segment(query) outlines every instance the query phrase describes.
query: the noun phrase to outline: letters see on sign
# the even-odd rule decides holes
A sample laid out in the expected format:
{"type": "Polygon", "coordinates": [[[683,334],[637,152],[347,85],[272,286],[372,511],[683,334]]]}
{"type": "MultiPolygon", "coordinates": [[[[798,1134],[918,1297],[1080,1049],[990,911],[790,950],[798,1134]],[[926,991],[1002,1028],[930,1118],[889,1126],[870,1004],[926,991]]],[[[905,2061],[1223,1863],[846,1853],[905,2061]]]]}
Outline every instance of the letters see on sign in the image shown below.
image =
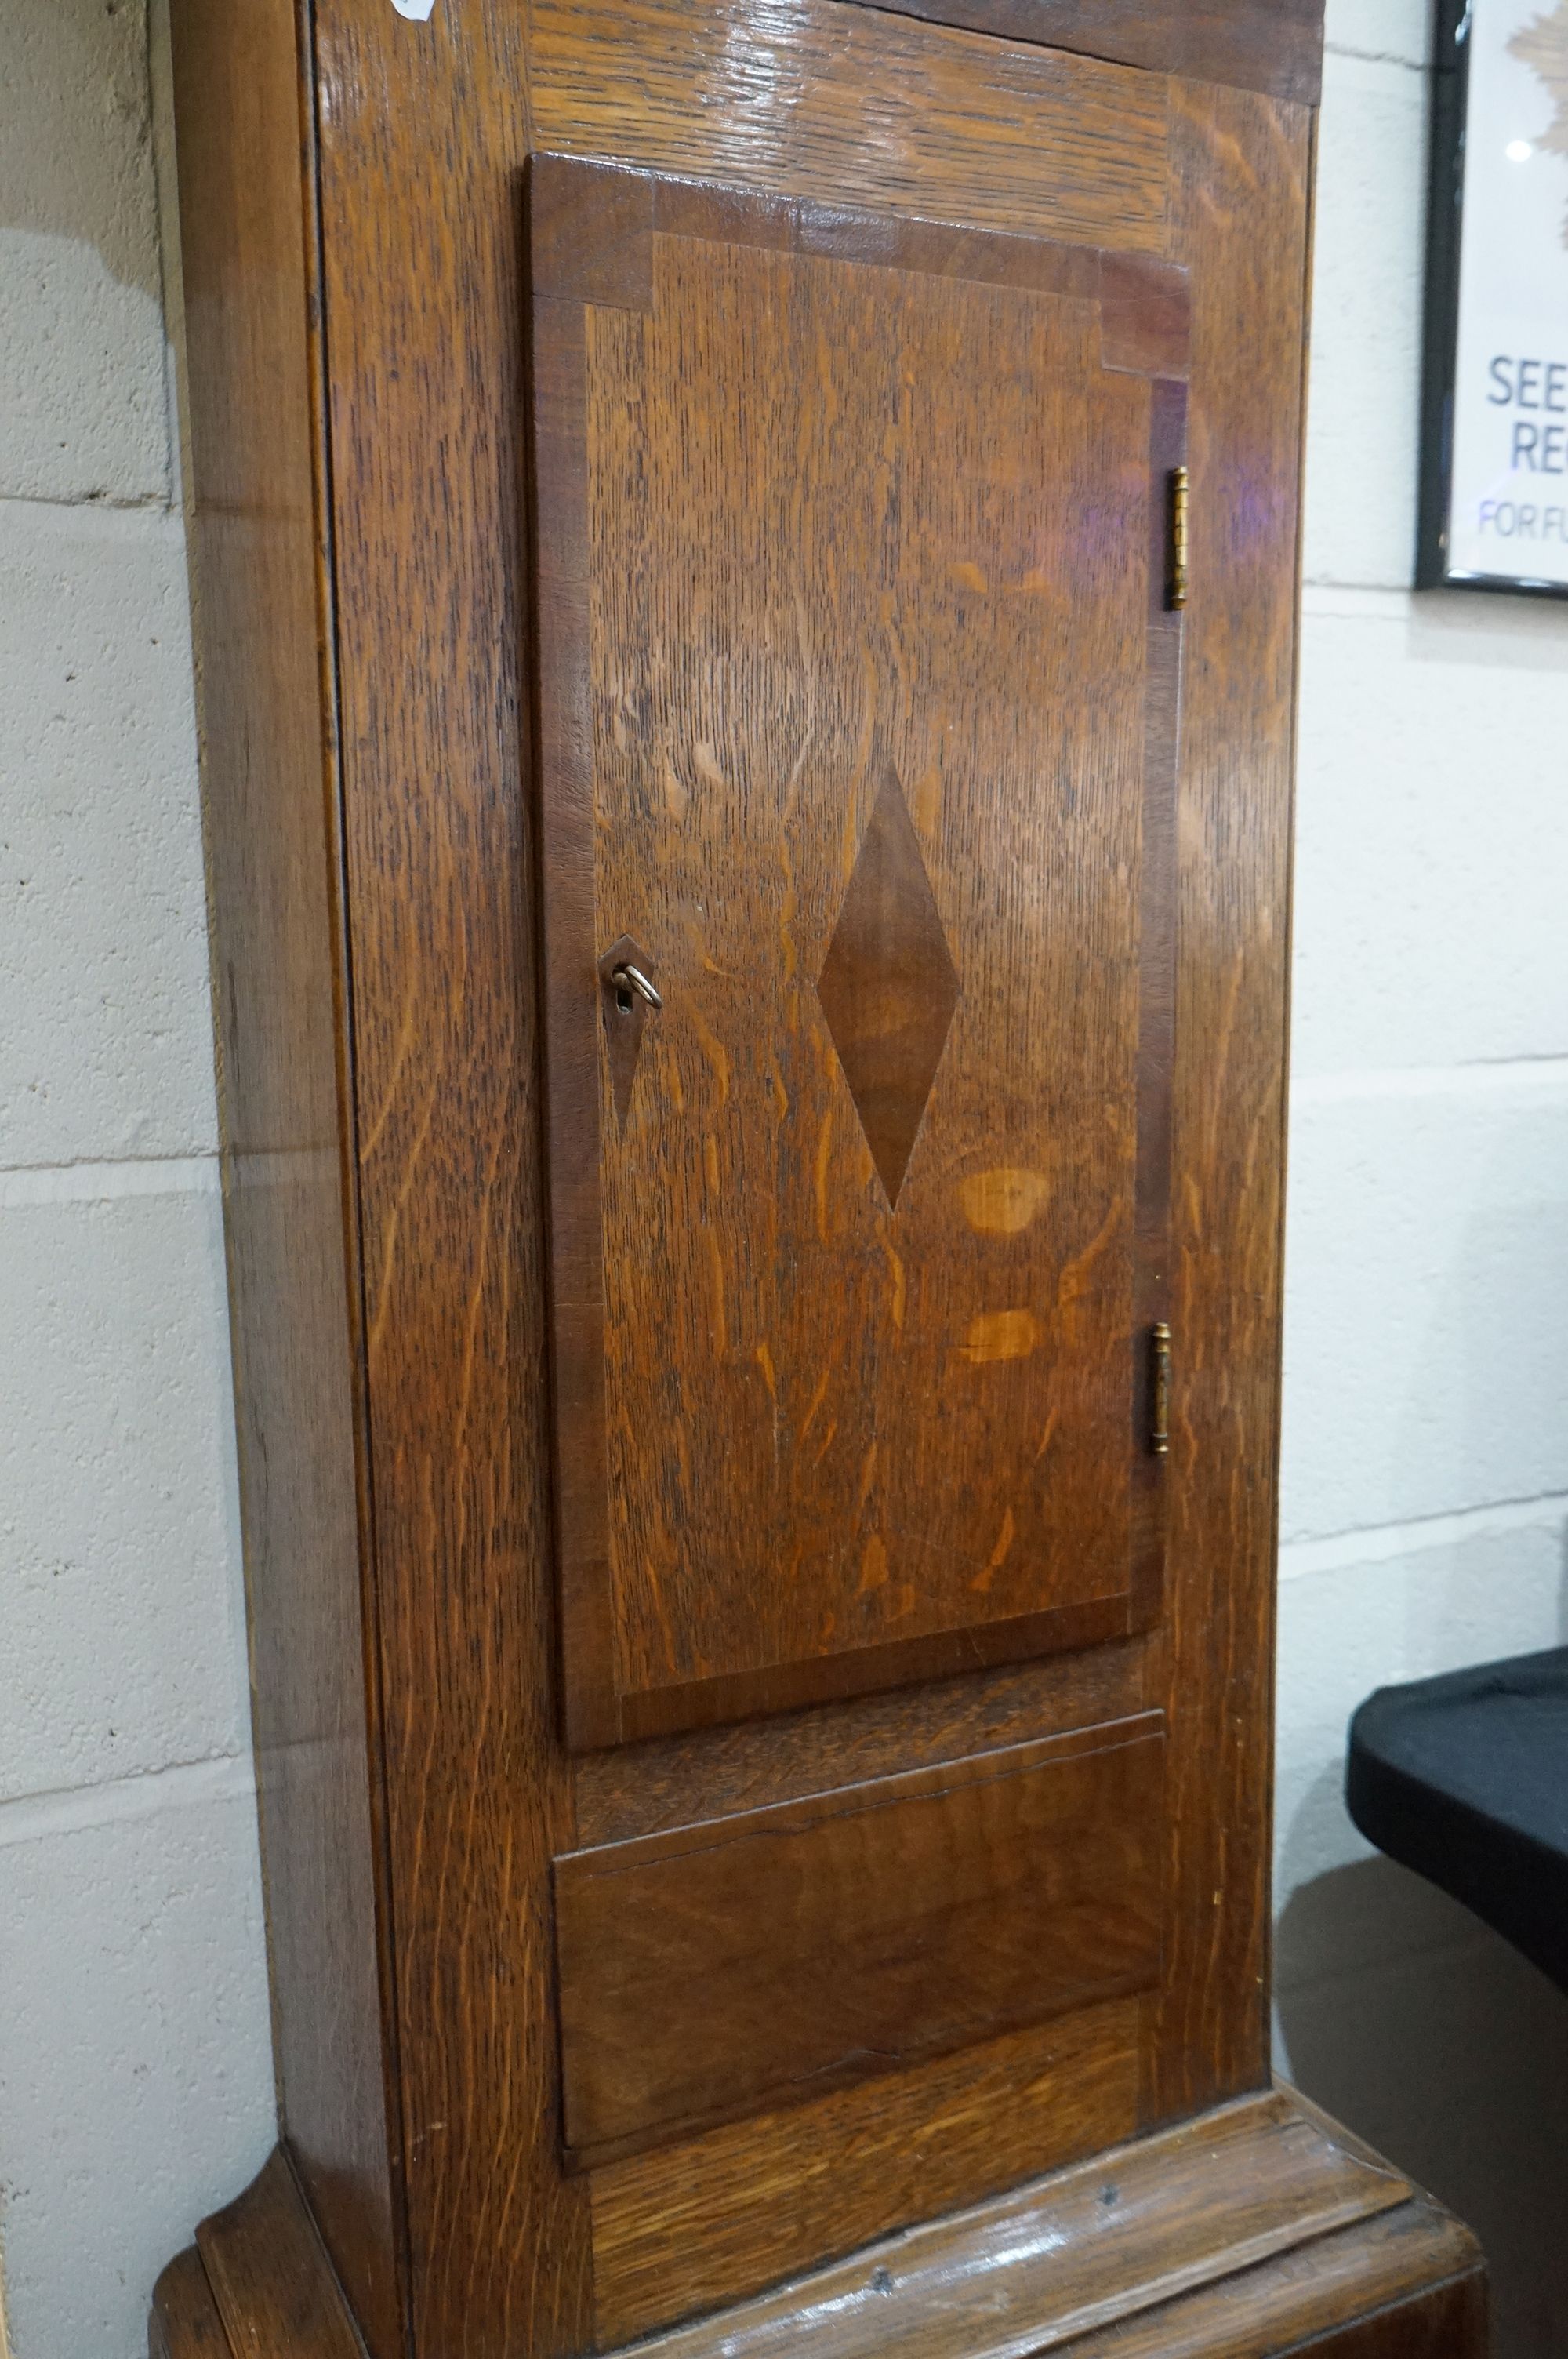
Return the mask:
{"type": "Polygon", "coordinates": [[[1439,139],[1444,136],[1444,100],[1453,140],[1454,215],[1433,223],[1436,248],[1449,242],[1447,284],[1454,310],[1451,378],[1439,417],[1428,412],[1433,459],[1445,478],[1435,544],[1423,549],[1423,580],[1568,590],[1568,0],[1469,0],[1449,25],[1449,57],[1440,54],[1439,139]],[[1445,63],[1454,78],[1446,92],[1441,85],[1445,63]]]}

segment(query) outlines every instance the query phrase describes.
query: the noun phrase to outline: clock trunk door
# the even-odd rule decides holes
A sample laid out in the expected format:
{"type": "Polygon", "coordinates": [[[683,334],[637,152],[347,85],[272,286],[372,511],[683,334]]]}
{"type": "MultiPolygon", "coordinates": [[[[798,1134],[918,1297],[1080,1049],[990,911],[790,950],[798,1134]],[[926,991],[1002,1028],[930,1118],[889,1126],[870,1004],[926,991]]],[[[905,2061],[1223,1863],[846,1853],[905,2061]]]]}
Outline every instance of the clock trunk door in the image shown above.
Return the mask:
{"type": "Polygon", "coordinates": [[[584,1748],[1109,1638],[1157,1614],[1163,1544],[1162,1464],[1150,1445],[1149,1336],[1164,1311],[1179,616],[1168,609],[1167,529],[1184,431],[1185,278],[1168,264],[1099,249],[855,213],[545,157],[530,183],[540,794],[560,1587],[567,1736],[584,1748]]]}

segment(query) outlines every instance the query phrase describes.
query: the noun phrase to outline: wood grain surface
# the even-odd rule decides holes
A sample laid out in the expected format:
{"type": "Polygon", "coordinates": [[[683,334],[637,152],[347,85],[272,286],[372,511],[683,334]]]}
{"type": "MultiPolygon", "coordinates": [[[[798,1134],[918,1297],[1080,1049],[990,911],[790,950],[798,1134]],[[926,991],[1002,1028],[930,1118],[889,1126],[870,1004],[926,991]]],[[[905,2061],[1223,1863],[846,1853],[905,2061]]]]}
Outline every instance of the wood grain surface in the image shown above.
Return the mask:
{"type": "Polygon", "coordinates": [[[277,2148],[256,2180],[235,2202],[200,2223],[196,2245],[230,2344],[237,2359],[364,2359],[364,2345],[287,2159],[277,2148]]]}
{"type": "Polygon", "coordinates": [[[1153,2020],[1147,2119],[1172,2120],[1262,2083],[1268,2072],[1268,1939],[1291,816],[1303,383],[1312,125],[1306,111],[1246,93],[1173,83],[1174,252],[1192,270],[1192,368],[1187,424],[1193,531],[1177,822],[1179,870],[1173,1143],[1172,1317],[1178,1357],[1172,1442],[1163,1701],[1171,1720],[1172,1829],[1165,1997],[1153,2020]]]}
{"type": "Polygon", "coordinates": [[[907,799],[893,765],[886,760],[868,782],[874,793],[815,986],[818,1007],[890,1212],[896,1214],[906,1172],[929,1105],[960,995],[958,980],[907,799]]]}
{"type": "Polygon", "coordinates": [[[557,1860],[555,1883],[566,2142],[580,2158],[619,2149],[874,2074],[1093,2001],[1148,1987],[1158,1978],[1161,1932],[1152,1896],[1162,1835],[1161,1770],[1163,1732],[1156,1714],[557,1860]]]}
{"type": "Polygon", "coordinates": [[[775,2117],[721,2127],[690,2142],[599,2168],[592,2176],[597,2339],[606,2347],[734,2299],[914,2221],[958,2208],[1132,2135],[1137,2120],[1141,1999],[1115,1999],[801,2104],[775,2117]]]}
{"type": "Polygon", "coordinates": [[[189,474],[205,827],[212,908],[224,1196],[253,1685],[276,2064],[286,2136],[376,2359],[402,2352],[395,2103],[387,2097],[395,2035],[383,2014],[379,1789],[362,1608],[373,1614],[363,1497],[350,1045],[343,1028],[344,960],[321,377],[308,98],[292,0],[261,0],[235,13],[178,0],[171,7],[189,395],[189,474]]]}
{"type": "Polygon", "coordinates": [[[232,2359],[232,2354],[199,2252],[192,2246],[171,2260],[160,2274],[154,2289],[148,2321],[148,2359],[232,2359]]]}
{"type": "MultiPolygon", "coordinates": [[[[528,0],[525,55],[535,147],[645,166],[662,172],[909,214],[1157,255],[1167,251],[1168,162],[1164,81],[1160,76],[869,11],[850,12],[835,0],[528,0]]],[[[494,27],[514,76],[524,71],[524,46],[514,10],[494,27]]]]}
{"type": "MultiPolygon", "coordinates": [[[[1281,2093],[1243,2101],[1187,2127],[1135,2143],[944,2221],[918,2227],[722,2315],[654,2338],[644,2346],[651,2359],[868,2359],[894,2348],[903,2359],[1013,2359],[1059,2347],[1119,2349],[1142,2316],[1162,2327],[1164,2307],[1334,2234],[1411,2206],[1411,2188],[1395,2173],[1339,2148],[1281,2093]],[[1006,2296],[998,2301],[998,2268],[1006,2267],[1006,2296]]],[[[1475,2245],[1465,2239],[1464,2264],[1475,2267],[1475,2245]]],[[[1263,2341],[1260,2352],[1291,2347],[1263,2341]]],[[[1164,2352],[1163,2342],[1132,2347],[1164,2352]]]]}
{"type": "Polygon", "coordinates": [[[547,1861],[571,1841],[568,1771],[556,1745],[553,1582],[530,843],[524,785],[529,767],[521,178],[530,136],[524,13],[510,0],[446,8],[419,27],[373,0],[320,0],[315,8],[343,768],[372,1462],[395,1972],[393,1982],[409,2215],[408,2339],[416,2359],[577,2354],[591,2340],[588,2189],[560,2170],[547,1861]]]}
{"type": "Polygon", "coordinates": [[[1182,364],[1185,279],[1088,252],[883,221],[536,158],[535,391],[541,636],[540,761],[560,1516],[568,1736],[579,1746],[933,1673],[990,1658],[1114,1635],[1133,1586],[1158,1609],[1163,1489],[1139,1422],[1138,1264],[1164,1288],[1178,618],[1164,614],[1162,533],[1184,412],[1127,365],[1136,354],[1182,364]],[[635,935],[662,992],[621,1119],[602,946],[635,935]],[[1117,360],[1105,366],[1099,300],[1108,283],[1117,360]]]}
{"type": "Polygon", "coordinates": [[[1473,2236],[1435,2205],[1417,2199],[1303,2244],[1271,2259],[1248,2266],[1241,2253],[1237,2271],[1150,2310],[1070,2342],[1071,2359],[1488,2359],[1487,2279],[1473,2236]]]}
{"type": "Polygon", "coordinates": [[[578,1842],[593,1846],[728,1815],[1130,1716],[1143,1707],[1145,1644],[1136,1638],[1032,1664],[1011,1666],[917,1689],[849,1700],[845,1702],[583,1756],[576,1770],[578,1842]]]}
{"type": "MultiPolygon", "coordinates": [[[[891,2343],[915,2359],[1017,2359],[1060,2350],[1076,2359],[1484,2359],[1488,2347],[1486,2274],[1473,2237],[1359,2147],[1342,2146],[1286,2094],[1226,2109],[1178,2132],[1102,2154],[1098,2160],[870,2247],[853,2258],[691,2328],[640,2344],[654,2359],[762,2359],[774,2351],[856,2359],[891,2343]]],[[[158,2280],[149,2321],[149,2359],[353,2359],[361,2347],[280,2156],[238,2202],[199,2230],[201,2254],[188,2251],[158,2280]]],[[[786,2256],[792,2231],[810,2233],[814,2151],[803,2148],[785,2189],[759,2189],[722,2152],[723,2133],[687,2150],[692,2167],[675,2197],[615,2186],[615,2172],[602,2175],[605,2283],[600,2344],[654,2320],[670,2287],[656,2253],[660,2233],[696,2229],[696,2245],[682,2243],[675,2278],[692,2308],[725,2286],[725,2271],[755,2267],[748,2237],[786,2256]],[[714,2241],[715,2212],[689,2201],[717,2165],[729,2217],[714,2241]],[[791,2217],[791,2194],[804,2195],[806,2216],[791,2217]]],[[[918,2205],[928,2153],[939,2173],[978,2127],[960,2087],[937,2094],[930,2115],[901,2112],[882,2125],[857,2163],[876,2165],[918,2205]]],[[[985,2060],[1021,2083],[1025,2111],[1048,2090],[1069,2109],[1096,2056],[1068,2042],[1054,2057],[1000,2043],[985,2060]]],[[[830,2202],[816,2233],[831,2234],[852,2217],[830,2202]]]]}
{"type": "Polygon", "coordinates": [[[1324,0],[859,0],[859,4],[1022,41],[1031,41],[1196,79],[1235,84],[1301,103],[1316,104],[1321,81],[1324,0]]]}
{"type": "MultiPolygon", "coordinates": [[[[285,243],[256,257],[265,330],[194,344],[237,550],[272,499],[242,465],[255,436],[298,452],[283,477],[294,620],[276,630],[265,601],[240,608],[266,683],[217,713],[245,782],[294,777],[305,745],[315,815],[257,787],[246,825],[263,853],[260,936],[278,963],[279,905],[315,944],[301,1039],[270,1016],[237,1035],[287,1119],[257,1126],[264,1151],[316,1158],[268,1212],[258,1256],[285,1305],[273,1351],[287,1493],[276,1483],[274,1516],[320,1511],[320,1536],[279,1660],[257,1651],[273,1725],[301,1729],[301,2052],[320,2058],[321,2148],[348,2158],[314,2197],[380,2359],[376,2269],[397,2308],[396,2180],[377,2146],[382,2054],[356,1995],[375,1989],[374,1870],[384,1859],[385,2052],[397,2061],[392,2154],[407,2167],[406,2344],[416,2359],[569,2359],[600,2340],[592,2247],[604,2226],[604,2334],[621,2315],[657,2323],[653,2210],[643,2242],[611,2193],[658,2157],[563,2171],[553,1991],[549,1860],[613,1826],[620,1837],[809,1792],[842,1714],[845,1776],[900,1775],[941,1757],[946,1728],[979,1746],[1073,1723],[1079,1669],[1026,1667],[1037,1686],[976,1656],[973,1678],[918,1696],[824,1701],[765,1726],[661,1735],[575,1771],[558,1743],[534,914],[538,876],[526,818],[532,655],[526,569],[524,162],[532,149],[616,158],[664,175],[944,225],[952,265],[919,308],[951,323],[978,301],[968,232],[1100,257],[1098,360],[1169,380],[1188,364],[1194,537],[1182,716],[1170,1279],[1179,1346],[1164,1635],[1118,1648],[1084,1722],[1129,1700],[1162,1706],[1181,1835],[1171,1834],[1163,1887],[1165,1974],[1146,2020],[1141,2112],[1165,2120],[1261,2082],[1284,904],[1309,115],[1303,107],[836,0],[468,0],[427,25],[377,0],[317,0],[311,17],[330,451],[313,468],[287,340],[313,207],[296,127],[285,243]],[[334,950],[315,485],[330,479],[349,919],[334,950]],[[354,1566],[352,1217],[362,1212],[365,1365],[371,1396],[354,1566]],[[369,1712],[385,1779],[384,1850],[345,1736],[369,1712]],[[359,1201],[341,1184],[344,1069],[351,1063],[359,1201]],[[362,1636],[387,1714],[351,1690],[362,1636]],[[1103,257],[1136,257],[1130,302],[1103,257]]],[[[828,2186],[842,2167],[857,2236],[907,2218],[905,2181],[852,2158],[877,2142],[863,2088],[708,2131],[728,2170],[692,2169],[671,2299],[730,2299],[841,2248],[825,2199],[730,2233],[735,2182],[828,2186]]],[[[1027,2169],[988,2048],[916,2066],[885,2084],[972,2109],[943,2200],[964,2201],[983,2165],[982,2113],[993,2105],[998,2154],[1027,2169]]],[[[231,76],[233,125],[215,107],[210,177],[243,154],[247,106],[287,146],[275,66],[259,70],[231,12],[200,15],[231,76]]],[[[610,239],[606,353],[656,316],[641,309],[643,229],[610,239]]],[[[1088,2076],[1075,2136],[1103,2142],[1126,2128],[1126,2058],[1088,2076]]],[[[840,281],[868,266],[796,249],[758,249],[757,266],[840,281]]],[[[255,226],[217,205],[203,268],[217,277],[255,226]]],[[[984,299],[999,312],[1025,299],[1003,279],[984,299]]]]}
{"type": "MultiPolygon", "coordinates": [[[[1145,692],[1139,926],[1140,953],[1138,1114],[1132,1318],[1136,1359],[1133,1372],[1130,1571],[1133,1623],[1143,1627],[1156,1622],[1163,1607],[1166,1570],[1169,1476],[1165,1454],[1151,1446],[1158,1423],[1154,1386],[1154,1324],[1170,1321],[1172,1307],[1171,1201],[1172,1113],[1175,1049],[1176,909],[1170,881],[1175,869],[1184,624],[1173,604],[1170,525],[1174,472],[1186,457],[1187,390],[1177,376],[1159,376],[1152,386],[1147,475],[1152,490],[1145,594],[1145,692]]],[[[1183,302],[1180,353],[1185,372],[1187,324],[1183,302]]]]}

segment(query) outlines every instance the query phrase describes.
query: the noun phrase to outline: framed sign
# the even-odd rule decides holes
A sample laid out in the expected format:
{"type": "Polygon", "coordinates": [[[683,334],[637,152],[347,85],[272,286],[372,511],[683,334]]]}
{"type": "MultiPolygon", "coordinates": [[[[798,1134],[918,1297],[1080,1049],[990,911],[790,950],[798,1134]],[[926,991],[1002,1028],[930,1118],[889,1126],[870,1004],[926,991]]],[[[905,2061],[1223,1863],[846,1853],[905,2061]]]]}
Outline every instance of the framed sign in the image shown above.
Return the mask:
{"type": "Polygon", "coordinates": [[[1418,583],[1568,595],[1568,0],[1440,0],[1437,31],[1418,583]]]}

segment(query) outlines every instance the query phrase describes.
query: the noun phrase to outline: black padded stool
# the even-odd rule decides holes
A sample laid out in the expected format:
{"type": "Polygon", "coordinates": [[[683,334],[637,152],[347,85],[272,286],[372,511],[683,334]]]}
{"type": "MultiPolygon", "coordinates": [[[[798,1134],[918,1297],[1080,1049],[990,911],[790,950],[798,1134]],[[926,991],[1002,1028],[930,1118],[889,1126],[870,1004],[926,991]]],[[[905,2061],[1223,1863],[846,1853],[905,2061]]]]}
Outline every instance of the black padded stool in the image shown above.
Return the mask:
{"type": "Polygon", "coordinates": [[[1360,1832],[1388,1855],[1423,1875],[1470,1908],[1568,1991],[1568,1647],[1376,1691],[1359,1709],[1351,1723],[1346,1785],[1348,1812],[1360,1832]]]}

